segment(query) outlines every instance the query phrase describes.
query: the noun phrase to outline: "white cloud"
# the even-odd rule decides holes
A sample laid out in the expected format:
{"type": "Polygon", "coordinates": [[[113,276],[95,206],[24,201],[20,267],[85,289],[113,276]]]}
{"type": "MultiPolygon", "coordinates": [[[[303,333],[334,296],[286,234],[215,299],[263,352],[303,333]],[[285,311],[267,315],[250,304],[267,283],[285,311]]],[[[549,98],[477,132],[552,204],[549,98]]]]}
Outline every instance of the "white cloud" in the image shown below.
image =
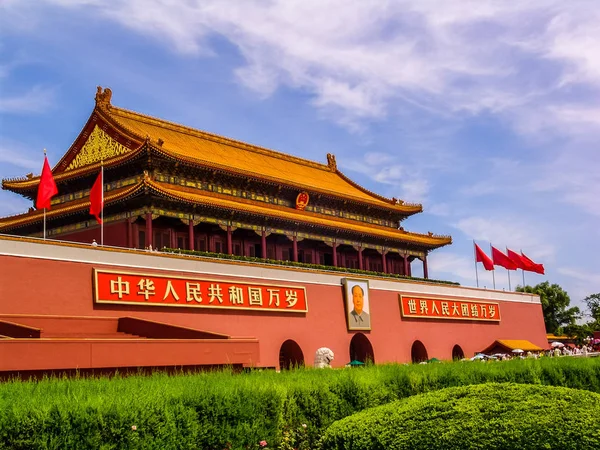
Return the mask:
{"type": "Polygon", "coordinates": [[[12,142],[0,141],[0,163],[10,164],[24,169],[31,170],[35,173],[40,173],[42,165],[42,158],[35,160],[32,159],[27,156],[28,154],[22,146],[12,142]]]}
{"type": "Polygon", "coordinates": [[[486,216],[488,217],[472,216],[460,219],[454,226],[466,235],[478,241],[480,240],[489,242],[500,250],[504,250],[504,245],[516,251],[523,249],[529,257],[550,260],[554,259],[555,251],[554,246],[545,234],[545,228],[541,224],[537,224],[529,218],[522,218],[508,215],[503,217],[486,216]]]}
{"type": "Polygon", "coordinates": [[[40,85],[36,85],[20,95],[9,97],[3,96],[0,100],[0,113],[9,114],[16,114],[39,113],[46,112],[53,105],[55,96],[55,90],[52,88],[46,88],[40,85]]]}
{"type": "MultiPolygon", "coordinates": [[[[597,87],[600,83],[600,26],[600,11],[592,0],[566,4],[560,1],[501,2],[497,1],[428,2],[407,0],[395,2],[358,2],[306,0],[254,1],[225,5],[220,1],[119,0],[108,3],[95,0],[46,0],[51,4],[103,15],[137,32],[173,46],[177,51],[188,54],[210,54],[207,36],[222,35],[237,47],[247,63],[236,71],[241,82],[261,95],[269,95],[283,85],[306,91],[312,96],[314,105],[325,110],[330,118],[354,129],[360,129],[362,119],[384,117],[389,111],[391,101],[408,109],[421,108],[446,116],[478,114],[484,111],[499,115],[519,129],[532,131],[538,114],[574,100],[565,87],[573,84],[597,87]]],[[[558,113],[555,119],[570,122],[568,115],[558,113]]],[[[588,126],[599,126],[594,119],[588,126]]],[[[574,107],[586,102],[584,97],[574,107]]]]}

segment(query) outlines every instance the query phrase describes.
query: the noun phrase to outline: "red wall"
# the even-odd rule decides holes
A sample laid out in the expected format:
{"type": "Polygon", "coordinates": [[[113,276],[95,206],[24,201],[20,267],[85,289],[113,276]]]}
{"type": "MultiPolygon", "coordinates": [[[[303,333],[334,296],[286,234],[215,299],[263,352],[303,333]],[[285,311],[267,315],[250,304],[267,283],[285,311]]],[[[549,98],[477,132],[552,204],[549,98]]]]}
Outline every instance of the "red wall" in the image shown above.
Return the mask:
{"type": "MultiPolygon", "coordinates": [[[[107,245],[125,248],[128,248],[127,237],[127,222],[122,222],[104,225],[104,241],[107,245]]],[[[101,241],[101,229],[100,225],[94,225],[91,227],[80,231],[67,233],[51,237],[54,239],[65,241],[82,243],[87,244],[91,244],[94,239],[95,239],[99,245],[101,241]]]]}
{"type": "MultiPolygon", "coordinates": [[[[348,363],[350,341],[355,333],[347,330],[342,287],[306,283],[309,313],[301,314],[185,308],[152,307],[121,305],[94,305],[92,294],[92,267],[119,270],[113,266],[0,255],[0,314],[88,316],[116,317],[131,316],[240,337],[257,337],[260,344],[260,366],[278,367],[279,350],[284,340],[293,339],[303,351],[306,364],[312,365],[315,352],[319,347],[330,347],[335,353],[334,367],[348,363]]],[[[500,323],[460,322],[445,320],[410,320],[401,318],[398,296],[410,284],[397,283],[398,291],[370,290],[370,310],[372,331],[363,332],[372,344],[376,362],[410,362],[412,342],[419,340],[425,345],[429,358],[451,359],[453,345],[461,345],[465,356],[470,356],[488,346],[496,339],[526,339],[541,347],[547,346],[546,336],[540,304],[491,300],[499,303],[502,319],[500,323]]],[[[161,271],[146,269],[135,269],[149,274],[161,271]]],[[[452,288],[448,288],[448,295],[452,295],[452,288]]],[[[293,272],[288,270],[288,276],[293,277],[293,272]]],[[[157,266],[163,258],[157,257],[157,266]]],[[[216,278],[206,274],[207,279],[216,278]]],[[[263,279],[258,282],[269,283],[263,279]]],[[[246,282],[250,279],[237,280],[246,282]]]]}

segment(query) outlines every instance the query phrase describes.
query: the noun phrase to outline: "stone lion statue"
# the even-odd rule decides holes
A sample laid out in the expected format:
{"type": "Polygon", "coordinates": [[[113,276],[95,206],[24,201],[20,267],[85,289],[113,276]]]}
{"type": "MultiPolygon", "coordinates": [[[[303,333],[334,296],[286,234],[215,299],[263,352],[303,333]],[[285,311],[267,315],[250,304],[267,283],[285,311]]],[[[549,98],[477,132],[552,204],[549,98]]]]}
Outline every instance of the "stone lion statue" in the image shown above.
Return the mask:
{"type": "Polygon", "coordinates": [[[322,347],[317,350],[315,354],[314,367],[317,368],[331,368],[331,362],[334,358],[334,354],[332,350],[326,347],[322,347]]]}

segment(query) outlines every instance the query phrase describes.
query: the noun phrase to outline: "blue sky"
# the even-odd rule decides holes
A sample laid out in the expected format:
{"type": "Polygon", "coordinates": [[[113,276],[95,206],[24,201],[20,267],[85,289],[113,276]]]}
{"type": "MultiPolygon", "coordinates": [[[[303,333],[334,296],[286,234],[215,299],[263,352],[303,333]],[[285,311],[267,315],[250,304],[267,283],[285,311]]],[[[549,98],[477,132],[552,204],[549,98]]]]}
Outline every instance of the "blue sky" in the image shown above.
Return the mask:
{"type": "MultiPolygon", "coordinates": [[[[181,0],[4,0],[0,5],[0,177],[7,178],[41,172],[43,147],[54,165],[72,143],[93,109],[96,86],[111,87],[115,105],[324,163],[328,152],[336,155],[338,166],[345,174],[373,192],[423,204],[425,212],[404,222],[406,230],[453,235],[454,244],[429,255],[429,276],[475,286],[472,239],[489,252],[489,242],[500,248],[521,249],[531,258],[546,265],[546,276],[525,273],[526,285],[548,280],[563,286],[576,306],[588,294],[600,292],[600,200],[600,26],[600,9],[595,1],[392,1],[253,1],[235,2],[181,0]]],[[[15,194],[0,190],[0,216],[24,212],[31,204],[15,194]]],[[[508,290],[507,271],[496,269],[496,288],[508,290]]],[[[492,287],[491,275],[479,267],[480,286],[492,287]]],[[[522,282],[521,273],[511,272],[512,287],[522,282]]]]}

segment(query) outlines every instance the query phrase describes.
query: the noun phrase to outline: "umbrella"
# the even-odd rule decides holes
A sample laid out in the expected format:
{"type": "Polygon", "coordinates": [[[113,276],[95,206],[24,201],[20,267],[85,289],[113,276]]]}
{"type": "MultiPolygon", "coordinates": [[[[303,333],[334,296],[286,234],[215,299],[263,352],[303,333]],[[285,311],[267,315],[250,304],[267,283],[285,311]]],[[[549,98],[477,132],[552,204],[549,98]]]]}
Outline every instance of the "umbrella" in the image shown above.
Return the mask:
{"type": "Polygon", "coordinates": [[[469,360],[473,361],[476,360],[487,359],[488,357],[487,355],[480,353],[478,354],[477,354],[469,360]]]}
{"type": "Polygon", "coordinates": [[[430,359],[426,362],[431,363],[440,362],[440,360],[434,357],[430,359]]]}
{"type": "Polygon", "coordinates": [[[353,360],[346,365],[351,366],[360,366],[364,365],[364,363],[360,361],[356,360],[353,360]]]}
{"type": "Polygon", "coordinates": [[[554,341],[556,342],[552,342],[551,345],[554,348],[558,347],[560,348],[564,347],[564,344],[560,342],[554,341]]]}
{"type": "Polygon", "coordinates": [[[513,348],[512,353],[524,353],[524,350],[520,349],[516,348],[518,349],[514,349],[513,348]]]}

